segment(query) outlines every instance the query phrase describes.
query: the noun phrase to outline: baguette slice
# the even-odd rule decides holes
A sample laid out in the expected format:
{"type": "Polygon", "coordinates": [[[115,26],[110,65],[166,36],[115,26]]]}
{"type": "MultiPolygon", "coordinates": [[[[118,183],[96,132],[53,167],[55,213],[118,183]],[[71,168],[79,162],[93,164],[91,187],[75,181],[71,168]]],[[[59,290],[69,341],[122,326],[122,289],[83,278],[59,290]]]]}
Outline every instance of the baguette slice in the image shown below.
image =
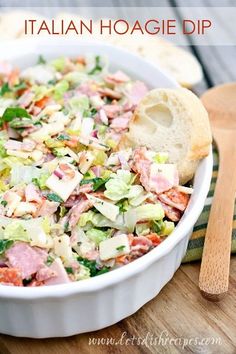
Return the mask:
{"type": "Polygon", "coordinates": [[[207,112],[199,99],[189,90],[182,88],[176,89],[155,89],[149,92],[140,102],[129,125],[129,131],[121,140],[119,148],[125,148],[129,146],[145,146],[157,152],[169,152],[169,163],[176,163],[179,173],[181,184],[184,184],[192,178],[198,165],[199,160],[208,155],[212,139],[209,121],[207,112]]]}

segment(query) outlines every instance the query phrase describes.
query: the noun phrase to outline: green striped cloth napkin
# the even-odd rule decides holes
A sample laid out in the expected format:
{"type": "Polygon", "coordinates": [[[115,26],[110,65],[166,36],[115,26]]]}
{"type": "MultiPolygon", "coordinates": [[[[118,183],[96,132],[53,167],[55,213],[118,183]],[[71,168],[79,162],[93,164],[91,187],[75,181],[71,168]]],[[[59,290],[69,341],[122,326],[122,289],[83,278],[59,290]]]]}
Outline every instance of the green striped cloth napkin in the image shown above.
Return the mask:
{"type": "MultiPolygon", "coordinates": [[[[204,242],[204,240],[209,214],[215,187],[217,177],[219,160],[218,155],[216,148],[214,148],[213,153],[214,163],[211,184],[210,189],[206,200],[204,208],[194,228],[193,233],[189,241],[188,245],[187,252],[182,262],[184,263],[193,261],[201,259],[204,242]]],[[[232,237],[231,252],[236,253],[236,202],[235,204],[234,216],[233,223],[233,228],[232,237]]]]}

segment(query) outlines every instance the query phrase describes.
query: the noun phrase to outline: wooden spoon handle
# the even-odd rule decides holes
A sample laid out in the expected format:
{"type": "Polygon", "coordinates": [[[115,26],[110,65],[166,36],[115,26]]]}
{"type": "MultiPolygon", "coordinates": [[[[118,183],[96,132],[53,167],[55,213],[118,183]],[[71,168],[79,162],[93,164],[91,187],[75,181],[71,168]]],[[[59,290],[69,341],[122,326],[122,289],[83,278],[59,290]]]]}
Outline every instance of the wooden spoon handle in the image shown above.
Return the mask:
{"type": "MultiPolygon", "coordinates": [[[[212,301],[219,301],[228,289],[230,259],[232,227],[236,186],[236,148],[232,148],[236,142],[231,140],[231,136],[225,136],[227,140],[222,144],[218,145],[220,156],[220,162],[218,176],[212,205],[209,218],[206,234],[200,273],[199,286],[203,296],[212,301]]],[[[224,138],[224,133],[219,138],[219,140],[224,138]]]]}

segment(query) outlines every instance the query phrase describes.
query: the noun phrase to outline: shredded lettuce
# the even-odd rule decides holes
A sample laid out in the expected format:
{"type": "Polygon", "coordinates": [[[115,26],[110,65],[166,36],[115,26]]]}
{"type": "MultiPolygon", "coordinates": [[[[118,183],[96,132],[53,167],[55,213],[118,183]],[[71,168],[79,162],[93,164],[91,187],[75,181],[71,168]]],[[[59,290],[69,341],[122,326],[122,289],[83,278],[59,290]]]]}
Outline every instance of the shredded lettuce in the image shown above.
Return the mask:
{"type": "Polygon", "coordinates": [[[164,223],[164,228],[162,230],[162,235],[167,236],[174,231],[175,226],[174,222],[168,221],[165,220],[164,223]]]}
{"type": "Polygon", "coordinates": [[[34,98],[35,101],[39,101],[40,100],[44,97],[49,95],[53,90],[52,86],[51,88],[44,85],[33,85],[35,86],[31,86],[33,87],[31,88],[35,95],[34,98]]]}
{"type": "Polygon", "coordinates": [[[139,185],[133,185],[135,186],[130,185],[133,183],[134,178],[134,174],[126,170],[118,170],[116,174],[111,174],[109,181],[105,184],[106,190],[104,193],[105,196],[110,199],[114,201],[118,201],[125,198],[132,198],[136,197],[142,193],[143,191],[143,187],[139,185]]]}
{"type": "Polygon", "coordinates": [[[99,165],[103,166],[104,165],[106,160],[107,160],[107,155],[104,151],[100,150],[98,150],[93,152],[93,155],[95,155],[95,157],[93,161],[93,164],[91,165],[95,166],[99,165]]]}
{"type": "Polygon", "coordinates": [[[55,69],[55,70],[59,71],[63,71],[65,67],[66,63],[66,59],[63,57],[59,57],[61,58],[58,58],[50,62],[50,66],[51,64],[55,69]]]}
{"type": "Polygon", "coordinates": [[[16,221],[10,223],[5,227],[4,234],[4,239],[12,240],[15,241],[19,241],[30,242],[30,238],[27,231],[20,222],[16,221]]]}
{"type": "Polygon", "coordinates": [[[87,230],[86,234],[90,240],[94,242],[96,245],[97,247],[100,243],[100,242],[105,240],[111,236],[111,230],[105,231],[104,231],[94,228],[87,230]]]}
{"type": "Polygon", "coordinates": [[[89,107],[89,100],[87,96],[83,95],[79,96],[81,97],[72,97],[68,102],[69,105],[72,111],[72,112],[76,113],[79,112],[83,112],[83,111],[88,109],[89,107]]]}
{"type": "Polygon", "coordinates": [[[69,87],[69,83],[65,80],[61,80],[63,81],[58,82],[55,87],[54,90],[54,98],[55,100],[59,100],[63,98],[64,93],[68,91],[69,87]]]}
{"type": "Polygon", "coordinates": [[[42,169],[32,166],[25,166],[17,164],[16,164],[12,166],[11,173],[10,185],[13,186],[14,186],[21,183],[29,184],[34,179],[38,179],[42,174],[42,169]]]}
{"type": "Polygon", "coordinates": [[[159,220],[163,219],[165,215],[162,207],[161,204],[145,204],[135,208],[136,215],[137,217],[137,221],[146,220],[159,220]]]}
{"type": "Polygon", "coordinates": [[[50,173],[46,172],[41,173],[38,178],[32,178],[32,182],[42,190],[43,190],[47,189],[46,182],[50,175],[50,173]]]}
{"type": "Polygon", "coordinates": [[[153,158],[154,162],[159,163],[157,164],[162,164],[166,163],[166,162],[168,159],[168,153],[162,152],[160,152],[156,154],[153,158]]]}

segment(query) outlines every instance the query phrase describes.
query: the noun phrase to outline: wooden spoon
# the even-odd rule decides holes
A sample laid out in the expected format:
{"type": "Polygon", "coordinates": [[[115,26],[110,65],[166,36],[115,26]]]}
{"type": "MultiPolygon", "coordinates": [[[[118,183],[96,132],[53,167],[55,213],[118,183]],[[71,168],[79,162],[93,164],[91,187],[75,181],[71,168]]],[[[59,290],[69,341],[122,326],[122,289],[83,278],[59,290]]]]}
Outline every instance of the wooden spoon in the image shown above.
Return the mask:
{"type": "Polygon", "coordinates": [[[220,161],[217,181],[210,213],[206,234],[200,273],[199,285],[202,295],[208,299],[214,301],[219,301],[223,295],[227,293],[229,280],[230,253],[231,249],[232,226],[236,191],[236,83],[230,83],[215,87],[209,90],[203,95],[201,99],[209,114],[214,139],[218,148],[220,161]]]}

